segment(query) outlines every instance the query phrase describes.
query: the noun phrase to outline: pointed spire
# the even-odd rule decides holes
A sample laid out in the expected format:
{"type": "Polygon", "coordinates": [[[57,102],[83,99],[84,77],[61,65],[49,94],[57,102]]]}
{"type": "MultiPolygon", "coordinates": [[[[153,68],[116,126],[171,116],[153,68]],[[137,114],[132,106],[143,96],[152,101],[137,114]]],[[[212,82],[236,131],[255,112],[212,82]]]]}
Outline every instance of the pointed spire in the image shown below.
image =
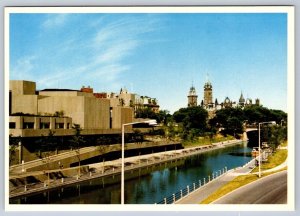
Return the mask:
{"type": "Polygon", "coordinates": [[[212,85],[210,81],[209,80],[209,76],[207,72],[206,79],[206,83],[205,81],[204,89],[212,89],[212,85]]]}
{"type": "Polygon", "coordinates": [[[241,103],[244,103],[245,101],[245,99],[244,99],[242,91],[241,90],[241,95],[239,99],[240,104],[241,103]]]}

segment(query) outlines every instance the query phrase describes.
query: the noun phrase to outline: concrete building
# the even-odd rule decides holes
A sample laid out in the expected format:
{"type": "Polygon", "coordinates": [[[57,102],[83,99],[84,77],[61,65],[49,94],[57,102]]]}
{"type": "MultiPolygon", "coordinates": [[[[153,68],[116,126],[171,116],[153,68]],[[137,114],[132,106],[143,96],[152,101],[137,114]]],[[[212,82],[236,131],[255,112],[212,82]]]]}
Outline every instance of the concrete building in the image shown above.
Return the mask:
{"type": "Polygon", "coordinates": [[[110,104],[108,99],[99,99],[94,97],[93,93],[82,92],[74,90],[44,89],[46,90],[39,91],[39,95],[43,97],[38,100],[38,110],[40,114],[54,113],[57,111],[63,111],[65,115],[71,117],[73,122],[80,125],[84,129],[110,129],[110,104]]]}
{"type": "Polygon", "coordinates": [[[27,81],[23,81],[17,80],[15,81],[10,81],[9,98],[9,113],[27,113],[37,115],[38,111],[38,106],[37,104],[39,96],[36,93],[36,86],[35,82],[27,81]]]}
{"type": "MultiPolygon", "coordinates": [[[[133,109],[129,107],[121,107],[117,108],[111,105],[110,99],[106,98],[100,98],[94,95],[92,87],[84,87],[80,90],[60,89],[45,89],[40,91],[36,91],[36,83],[30,81],[10,80],[9,98],[10,126],[11,128],[10,133],[17,134],[25,134],[19,130],[27,130],[26,136],[30,134],[36,136],[41,135],[43,131],[41,130],[53,130],[58,129],[67,130],[72,128],[72,124],[79,124],[82,129],[82,134],[120,133],[122,124],[134,121],[133,120],[133,109]],[[30,130],[37,130],[34,132],[27,132],[30,130]],[[58,117],[58,113],[62,114],[62,116],[58,117]],[[27,118],[23,116],[27,114],[27,118]]],[[[57,134],[68,135],[68,131],[63,132],[61,131],[57,134]]]]}
{"type": "Polygon", "coordinates": [[[60,136],[73,135],[72,124],[72,119],[68,117],[53,117],[47,116],[49,117],[43,116],[45,117],[39,116],[10,116],[9,119],[9,127],[10,131],[13,136],[30,137],[34,137],[43,135],[47,136],[50,129],[56,136],[60,136]]]}

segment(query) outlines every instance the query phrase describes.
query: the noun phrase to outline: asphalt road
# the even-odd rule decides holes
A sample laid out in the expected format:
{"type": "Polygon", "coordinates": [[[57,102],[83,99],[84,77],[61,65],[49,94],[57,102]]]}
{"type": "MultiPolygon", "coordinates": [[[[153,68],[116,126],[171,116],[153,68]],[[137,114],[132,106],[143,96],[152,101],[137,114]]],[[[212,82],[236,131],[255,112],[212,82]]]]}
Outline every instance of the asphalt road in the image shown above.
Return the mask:
{"type": "Polygon", "coordinates": [[[213,204],[287,204],[287,170],[281,172],[270,175],[254,182],[244,186],[213,202],[213,204]]]}

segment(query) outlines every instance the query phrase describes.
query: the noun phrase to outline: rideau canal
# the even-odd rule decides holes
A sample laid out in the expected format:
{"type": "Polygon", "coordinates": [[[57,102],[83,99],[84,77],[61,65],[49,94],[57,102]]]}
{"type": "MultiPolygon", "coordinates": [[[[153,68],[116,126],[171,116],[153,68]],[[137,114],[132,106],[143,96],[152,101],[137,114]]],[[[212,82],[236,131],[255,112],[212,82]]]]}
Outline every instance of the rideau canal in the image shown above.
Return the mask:
{"type": "MultiPolygon", "coordinates": [[[[242,166],[251,160],[251,149],[244,143],[224,148],[218,149],[184,158],[143,168],[137,170],[126,172],[125,179],[125,203],[132,204],[154,204],[173,194],[183,189],[188,185],[197,182],[201,179],[206,178],[214,172],[221,170],[226,166],[228,170],[237,167],[242,166]]],[[[10,203],[15,204],[116,204],[120,203],[120,175],[114,175],[90,180],[69,186],[26,196],[10,199],[10,203]]]]}

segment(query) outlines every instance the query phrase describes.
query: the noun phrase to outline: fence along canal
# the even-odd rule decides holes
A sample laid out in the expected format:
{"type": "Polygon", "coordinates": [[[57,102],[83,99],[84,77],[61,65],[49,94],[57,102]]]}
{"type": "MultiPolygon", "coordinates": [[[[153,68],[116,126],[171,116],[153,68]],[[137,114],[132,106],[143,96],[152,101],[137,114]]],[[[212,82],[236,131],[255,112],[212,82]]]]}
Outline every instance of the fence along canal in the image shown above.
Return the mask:
{"type": "Polygon", "coordinates": [[[178,191],[170,196],[166,197],[162,200],[154,204],[172,204],[178,201],[203,186],[219,177],[220,177],[227,173],[227,167],[226,167],[221,170],[214,172],[206,178],[203,178],[203,180],[199,179],[198,182],[195,182],[186,186],[185,188],[178,191]]]}
{"type": "MultiPolygon", "coordinates": [[[[188,192],[190,193],[205,183],[215,178],[225,171],[224,165],[227,165],[228,169],[234,168],[242,165],[249,161],[249,158],[233,156],[228,153],[239,151],[251,151],[251,149],[233,142],[231,147],[220,148],[212,147],[204,151],[199,149],[192,149],[184,153],[178,154],[179,150],[176,151],[177,154],[168,154],[168,152],[162,153],[160,157],[156,157],[156,164],[166,164],[166,166],[159,166],[159,169],[153,167],[154,161],[146,160],[141,157],[139,163],[127,166],[128,170],[125,175],[131,174],[131,170],[145,170],[149,168],[149,173],[130,179],[126,179],[125,185],[126,197],[125,202],[133,204],[145,203],[152,204],[156,202],[161,204],[161,200],[165,197],[172,200],[174,196],[176,201],[188,192]],[[178,164],[174,162],[180,158],[184,160],[178,164]],[[218,174],[215,172],[212,176],[212,170],[218,170],[218,174]],[[189,181],[194,183],[189,185],[189,181]],[[205,181],[202,177],[206,177],[205,181]],[[193,179],[198,179],[197,181],[193,179]]],[[[77,182],[75,189],[82,185],[79,195],[75,196],[67,193],[71,187],[74,189],[73,185],[65,186],[64,192],[60,193],[60,197],[55,196],[56,190],[50,190],[50,200],[42,200],[43,192],[39,194],[34,194],[34,198],[28,195],[26,199],[12,200],[13,203],[60,203],[59,199],[63,199],[64,204],[71,203],[78,203],[78,200],[86,199],[84,203],[102,203],[106,204],[113,203],[119,203],[119,184],[118,180],[120,171],[118,167],[113,170],[107,171],[111,176],[115,174],[115,184],[105,185],[101,190],[97,187],[101,185],[96,177],[98,173],[94,173],[84,180],[88,183],[81,182],[77,182]],[[99,200],[88,198],[94,196],[102,196],[105,192],[106,198],[99,198],[99,200]],[[96,191],[91,188],[98,188],[96,191]],[[89,178],[92,182],[87,181],[89,178]]],[[[102,169],[100,166],[98,171],[102,173],[102,169]]],[[[81,177],[78,181],[85,179],[81,177]]],[[[60,191],[61,186],[58,190],[60,191]]]]}

